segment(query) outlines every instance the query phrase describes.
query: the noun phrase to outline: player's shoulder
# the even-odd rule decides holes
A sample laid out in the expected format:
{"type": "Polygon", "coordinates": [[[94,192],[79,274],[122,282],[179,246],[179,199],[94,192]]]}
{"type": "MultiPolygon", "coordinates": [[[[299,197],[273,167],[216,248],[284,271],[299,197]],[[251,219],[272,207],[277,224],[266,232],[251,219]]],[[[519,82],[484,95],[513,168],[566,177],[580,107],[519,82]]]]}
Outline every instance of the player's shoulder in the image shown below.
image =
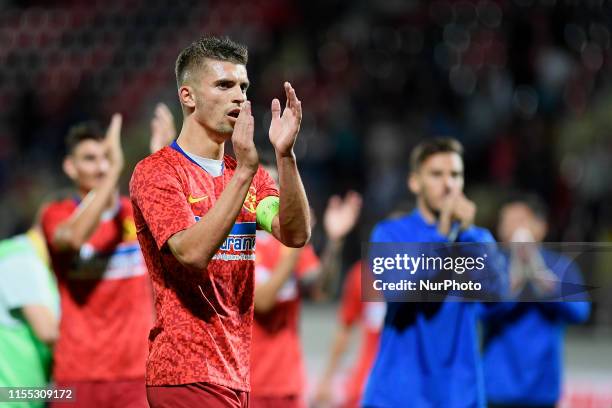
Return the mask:
{"type": "Polygon", "coordinates": [[[176,152],[170,147],[167,146],[163,148],[139,161],[135,167],[135,173],[138,169],[138,171],[148,170],[149,169],[163,167],[172,167],[178,164],[176,152]]]}
{"type": "Polygon", "coordinates": [[[486,243],[491,242],[495,242],[495,240],[492,233],[486,228],[474,225],[472,225],[466,230],[461,232],[459,236],[459,241],[464,242],[481,242],[486,243]]]}
{"type": "Polygon", "coordinates": [[[58,212],[67,211],[71,211],[75,209],[78,205],[78,200],[74,197],[70,197],[52,201],[45,204],[43,211],[43,215],[46,214],[50,214],[58,212]]]}
{"type": "Polygon", "coordinates": [[[158,175],[164,172],[175,172],[177,167],[180,167],[180,159],[174,149],[167,146],[163,148],[139,161],[135,167],[132,175],[131,182],[138,178],[144,177],[148,179],[154,174],[158,175]]]}
{"type": "Polygon", "coordinates": [[[45,204],[41,212],[41,221],[43,225],[46,225],[47,223],[66,218],[70,216],[75,210],[78,206],[79,201],[76,197],[73,197],[50,201],[45,204]]]}
{"type": "Polygon", "coordinates": [[[389,217],[382,220],[377,223],[375,229],[386,230],[394,229],[417,223],[419,220],[418,216],[414,213],[410,213],[397,216],[389,217]]]}

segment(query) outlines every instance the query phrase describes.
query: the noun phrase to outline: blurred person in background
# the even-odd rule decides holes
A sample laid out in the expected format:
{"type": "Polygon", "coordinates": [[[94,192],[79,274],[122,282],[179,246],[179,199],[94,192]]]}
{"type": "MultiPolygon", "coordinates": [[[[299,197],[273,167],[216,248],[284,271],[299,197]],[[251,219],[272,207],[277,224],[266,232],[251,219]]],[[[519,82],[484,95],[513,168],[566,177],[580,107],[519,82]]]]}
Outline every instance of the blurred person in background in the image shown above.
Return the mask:
{"type": "MultiPolygon", "coordinates": [[[[60,305],[56,282],[49,268],[49,257],[37,216],[35,224],[25,233],[0,242],[0,387],[46,387],[50,378],[52,348],[58,338],[60,305]]],[[[45,403],[41,401],[11,402],[10,407],[33,408],[44,407],[45,403]]]]}
{"type": "Polygon", "coordinates": [[[362,398],[364,387],[377,353],[380,335],[385,315],[386,307],[385,301],[375,302],[362,301],[361,290],[362,283],[361,279],[362,261],[358,261],[353,265],[348,273],[344,283],[338,319],[338,327],[334,335],[330,354],[323,375],[318,384],[315,396],[315,403],[316,407],[337,406],[345,408],[357,408],[362,398]],[[343,392],[334,392],[334,379],[338,371],[343,356],[348,348],[351,332],[356,325],[361,325],[361,345],[356,362],[352,367],[350,375],[345,379],[343,392]]]}
{"type": "MultiPolygon", "coordinates": [[[[148,334],[153,322],[153,310],[151,290],[141,252],[137,241],[131,203],[128,198],[119,195],[118,182],[124,166],[121,138],[122,116],[115,113],[105,134],[93,123],[83,123],[72,127],[66,139],[67,154],[62,167],[74,184],[76,192],[72,197],[50,203],[42,214],[42,227],[59,288],[62,316],[57,344],[54,351],[53,378],[58,388],[74,388],[76,400],[68,404],[72,407],[147,407],[144,381],[148,334]]],[[[155,150],[169,143],[175,134],[174,126],[164,105],[158,105],[151,123],[150,149],[155,150]]],[[[54,402],[51,406],[64,406],[63,402],[54,402]]]]}
{"type": "MultiPolygon", "coordinates": [[[[417,408],[434,407],[456,408],[461,407],[485,407],[481,361],[478,351],[477,320],[477,302],[429,302],[411,303],[389,302],[376,359],[367,382],[362,405],[366,407],[393,407],[408,406],[417,408]]],[[[468,243],[493,243],[494,239],[488,230],[473,225],[477,206],[463,194],[464,181],[463,148],[457,140],[449,138],[437,138],[422,142],[414,148],[410,156],[411,172],[408,178],[408,187],[417,198],[417,208],[408,215],[395,220],[385,220],[376,225],[371,236],[371,242],[392,243],[411,242],[468,243]]]]}
{"type": "Polygon", "coordinates": [[[500,211],[498,234],[501,241],[510,245],[510,254],[505,257],[512,282],[511,288],[516,301],[486,305],[484,315],[484,331],[483,356],[487,399],[490,407],[502,408],[535,407],[555,407],[561,396],[563,365],[562,359],[564,330],[567,324],[586,322],[591,309],[585,294],[574,294],[566,297],[560,302],[521,302],[517,300],[527,292],[531,292],[530,298],[556,297],[562,283],[582,285],[583,279],[577,266],[568,258],[540,245],[547,233],[547,210],[537,196],[527,196],[505,204],[500,211]]]}
{"type": "MultiPolygon", "coordinates": [[[[338,196],[331,197],[323,216],[323,222],[327,241],[320,262],[311,243],[302,248],[289,248],[284,246],[268,233],[261,231],[257,232],[255,284],[254,322],[251,352],[251,384],[252,390],[251,403],[253,408],[276,408],[305,407],[306,378],[299,332],[299,321],[301,298],[305,294],[316,300],[320,300],[330,295],[334,290],[340,268],[340,260],[346,235],[354,228],[361,210],[361,196],[355,192],[349,192],[344,199],[338,196]]],[[[276,173],[271,171],[272,177],[276,173]]]]}

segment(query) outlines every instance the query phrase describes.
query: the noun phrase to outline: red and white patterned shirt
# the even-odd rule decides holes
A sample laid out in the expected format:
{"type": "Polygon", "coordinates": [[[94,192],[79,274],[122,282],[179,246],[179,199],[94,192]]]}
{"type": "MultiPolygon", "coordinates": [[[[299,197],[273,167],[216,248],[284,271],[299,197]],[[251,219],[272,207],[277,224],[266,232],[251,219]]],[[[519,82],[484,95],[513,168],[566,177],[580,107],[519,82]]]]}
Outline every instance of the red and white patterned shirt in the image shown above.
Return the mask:
{"type": "Polygon", "coordinates": [[[78,253],[60,250],[52,245],[56,228],[77,210],[79,202],[73,198],[51,203],[43,212],[42,225],[59,288],[61,305],[60,335],[54,350],[54,363],[53,376],[56,381],[109,381],[144,378],[147,352],[147,336],[153,322],[153,314],[151,288],[136,236],[131,204],[127,197],[121,197],[115,211],[107,212],[94,232],[78,253]]]}
{"type": "MultiPolygon", "coordinates": [[[[298,281],[320,267],[320,262],[312,245],[307,244],[300,253],[294,272],[277,294],[275,306],[267,313],[255,313],[254,319],[251,358],[251,373],[252,395],[257,397],[292,396],[302,396],[306,383],[299,329],[299,320],[301,299],[298,281]]],[[[256,283],[261,285],[271,278],[286,248],[270,234],[260,230],[257,235],[256,283]]]]}
{"type": "Polygon", "coordinates": [[[235,172],[237,163],[232,157],[223,156],[224,172],[215,178],[175,146],[162,149],[141,161],[135,168],[130,185],[130,189],[138,238],[153,284],[157,320],[149,336],[150,345],[146,381],[147,385],[173,385],[200,382],[209,382],[242,391],[249,391],[249,366],[254,297],[254,270],[256,219],[255,209],[261,200],[268,196],[279,196],[272,178],[260,167],[253,180],[242,208],[228,237],[204,270],[194,272],[184,266],[172,255],[166,243],[171,236],[192,226],[212,208],[235,172]]]}

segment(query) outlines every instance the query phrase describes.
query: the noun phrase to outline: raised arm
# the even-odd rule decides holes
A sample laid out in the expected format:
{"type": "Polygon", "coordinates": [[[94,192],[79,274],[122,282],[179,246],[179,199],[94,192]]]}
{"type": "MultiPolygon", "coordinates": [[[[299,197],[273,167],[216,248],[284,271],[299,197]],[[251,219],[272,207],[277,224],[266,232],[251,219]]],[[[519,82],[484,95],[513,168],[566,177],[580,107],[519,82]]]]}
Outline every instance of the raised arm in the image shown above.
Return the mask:
{"type": "Polygon", "coordinates": [[[172,143],[176,137],[176,130],[173,115],[165,103],[158,103],[155,109],[153,117],[150,124],[151,129],[150,148],[150,152],[153,153],[172,143]]]}
{"type": "Polygon", "coordinates": [[[361,210],[362,200],[361,195],[353,191],[349,191],[344,199],[336,195],[331,197],[326,208],[323,219],[323,223],[326,235],[327,241],[321,257],[321,264],[319,273],[310,290],[316,300],[324,300],[336,292],[337,286],[339,282],[339,275],[342,251],[344,247],[344,242],[345,238],[353,229],[357,222],[361,210]]]}
{"type": "Polygon", "coordinates": [[[275,150],[280,186],[280,205],[279,214],[272,220],[272,234],[285,245],[291,247],[302,247],[308,242],[311,232],[309,216],[309,207],[305,191],[298,171],[295,154],[293,150],[299,130],[302,117],[302,109],[301,104],[296,95],[295,91],[289,83],[285,82],[284,86],[286,94],[286,105],[281,116],[281,108],[279,100],[275,98],[271,104],[272,117],[269,132],[269,138],[275,150]]]}
{"type": "Polygon", "coordinates": [[[78,251],[84,243],[88,240],[99,225],[101,215],[108,206],[116,191],[118,182],[124,163],[120,140],[122,121],[121,115],[116,113],[112,118],[106,134],[105,143],[109,157],[110,167],[104,179],[98,187],[90,191],[81,202],[77,211],[69,218],[58,226],[52,239],[53,246],[61,250],[67,250],[78,251]]]}

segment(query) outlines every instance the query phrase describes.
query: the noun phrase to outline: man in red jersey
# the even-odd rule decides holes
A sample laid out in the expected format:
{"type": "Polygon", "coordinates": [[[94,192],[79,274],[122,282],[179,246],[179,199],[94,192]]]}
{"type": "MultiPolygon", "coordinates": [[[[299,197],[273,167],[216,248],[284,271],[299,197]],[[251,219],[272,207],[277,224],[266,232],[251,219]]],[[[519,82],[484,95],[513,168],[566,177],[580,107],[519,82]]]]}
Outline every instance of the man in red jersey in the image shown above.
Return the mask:
{"type": "Polygon", "coordinates": [[[59,338],[55,346],[53,376],[58,388],[74,388],[75,402],[51,404],[55,407],[147,407],[144,384],[147,338],[153,319],[152,297],[144,263],[136,237],[131,204],[128,198],[119,196],[117,185],[123,166],[123,155],[120,144],[121,116],[115,113],[105,136],[94,124],[82,124],[73,128],[67,138],[67,155],[62,166],[77,188],[77,193],[71,198],[53,202],[43,212],[42,225],[54,271],[57,277],[61,303],[61,316],[59,338]]]}
{"type": "Polygon", "coordinates": [[[278,99],[272,100],[269,138],[275,150],[280,183],[280,196],[272,179],[259,165],[257,152],[253,140],[254,122],[246,93],[249,83],[246,69],[247,49],[226,38],[204,37],[191,44],[180,53],[176,63],[178,94],[183,112],[183,126],[176,142],[141,161],[136,167],[130,185],[138,236],[153,283],[157,320],[150,334],[150,349],[147,367],[147,395],[151,407],[248,407],[250,346],[253,310],[255,232],[257,226],[270,232],[288,247],[301,247],[308,241],[310,234],[308,205],[293,151],[302,116],[301,104],[290,84],[284,83],[287,102],[283,113],[278,99]],[[231,140],[236,158],[224,155],[225,142],[231,140]]]}
{"type": "Polygon", "coordinates": [[[320,263],[311,244],[301,249],[287,248],[264,232],[258,233],[256,269],[255,310],[251,359],[252,408],[294,408],[305,407],[305,396],[306,380],[300,341],[299,322],[302,293],[311,294],[315,299],[325,292],[332,292],[330,281],[335,281],[340,267],[339,263],[345,237],[353,228],[357,221],[361,207],[361,196],[355,192],[349,192],[344,199],[336,195],[330,199],[324,214],[323,221],[327,242],[320,263]]]}

